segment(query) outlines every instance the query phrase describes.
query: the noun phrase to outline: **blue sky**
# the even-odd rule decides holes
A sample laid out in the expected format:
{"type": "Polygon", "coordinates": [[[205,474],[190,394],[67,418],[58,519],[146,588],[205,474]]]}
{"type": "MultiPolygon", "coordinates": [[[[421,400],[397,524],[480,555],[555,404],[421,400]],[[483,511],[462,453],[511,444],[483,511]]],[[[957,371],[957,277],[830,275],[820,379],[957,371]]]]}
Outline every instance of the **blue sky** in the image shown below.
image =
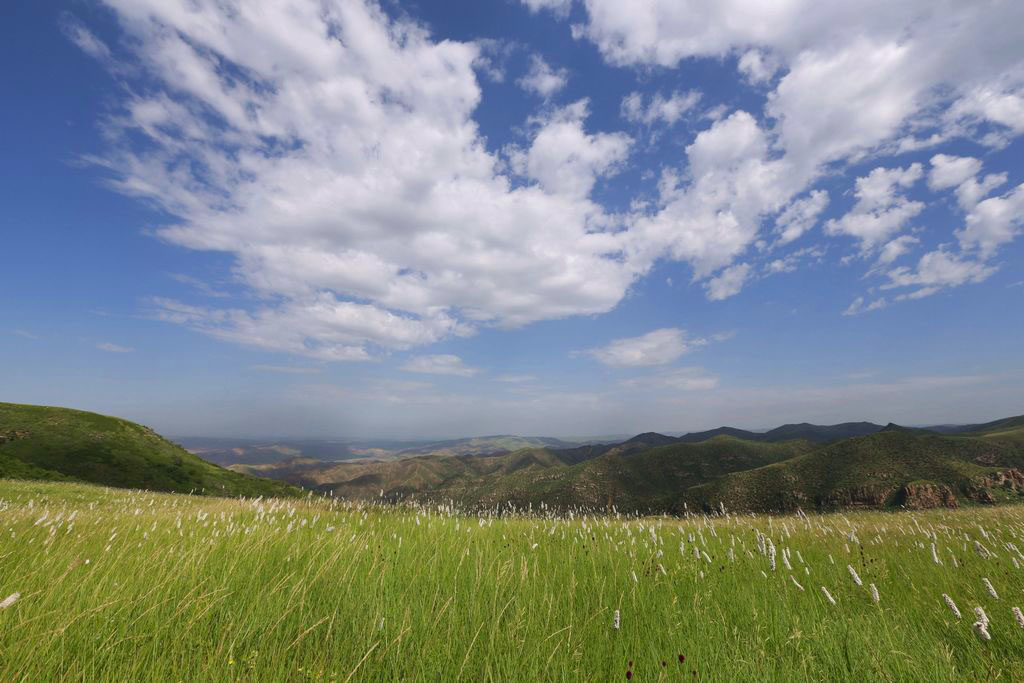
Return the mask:
{"type": "Polygon", "coordinates": [[[1008,2],[796,3],[569,0],[383,3],[111,1],[15,4],[0,27],[4,267],[0,271],[0,400],[61,405],[123,415],[170,434],[436,437],[500,433],[583,435],[870,419],[914,424],[989,419],[1024,412],[1024,268],[1024,49],[1018,41],[1024,6],[1008,2]]]}

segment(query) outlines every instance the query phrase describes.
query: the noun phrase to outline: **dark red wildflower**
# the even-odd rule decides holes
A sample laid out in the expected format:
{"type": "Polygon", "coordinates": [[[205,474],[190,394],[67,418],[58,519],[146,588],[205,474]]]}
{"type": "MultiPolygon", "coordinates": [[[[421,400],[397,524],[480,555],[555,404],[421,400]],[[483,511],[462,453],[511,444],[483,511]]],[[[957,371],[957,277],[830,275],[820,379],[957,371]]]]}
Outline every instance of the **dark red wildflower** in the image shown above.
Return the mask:
{"type": "Polygon", "coordinates": [[[685,662],[685,655],[681,654],[679,654],[678,657],[679,662],[681,663],[685,662]]]}
{"type": "Polygon", "coordinates": [[[628,667],[631,668],[633,667],[633,662],[631,659],[628,663],[628,667]]]}
{"type": "Polygon", "coordinates": [[[630,680],[632,677],[632,671],[627,670],[626,675],[627,680],[630,680]]]}

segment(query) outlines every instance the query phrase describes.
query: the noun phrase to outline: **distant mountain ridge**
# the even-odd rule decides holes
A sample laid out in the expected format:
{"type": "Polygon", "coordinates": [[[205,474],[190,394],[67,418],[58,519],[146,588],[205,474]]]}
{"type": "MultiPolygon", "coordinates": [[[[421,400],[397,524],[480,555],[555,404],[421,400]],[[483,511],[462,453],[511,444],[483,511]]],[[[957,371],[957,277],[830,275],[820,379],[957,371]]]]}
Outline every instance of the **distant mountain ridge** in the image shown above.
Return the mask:
{"type": "Polygon", "coordinates": [[[985,424],[985,429],[957,435],[862,422],[833,425],[791,424],[762,433],[726,428],[674,437],[654,432],[641,433],[618,444],[595,444],[566,449],[529,448],[505,454],[448,456],[426,455],[390,462],[338,463],[304,463],[300,466],[237,467],[239,471],[269,476],[345,497],[417,498],[451,500],[474,506],[494,506],[508,503],[677,513],[687,510],[713,510],[723,503],[733,510],[790,511],[800,508],[885,507],[902,505],[918,507],[1024,500],[1024,418],[1009,418],[985,424]]]}
{"type": "Polygon", "coordinates": [[[648,431],[616,443],[571,444],[557,439],[500,435],[426,444],[405,451],[402,457],[324,461],[278,444],[250,443],[258,449],[271,448],[286,459],[221,468],[200,459],[143,426],[115,418],[68,409],[0,404],[0,477],[86,481],[112,486],[222,495],[295,495],[299,486],[335,496],[370,499],[455,501],[470,508],[493,508],[507,504],[648,513],[675,513],[719,510],[788,512],[798,509],[832,509],[848,507],[933,507],[1024,501],[1024,415],[966,426],[955,433],[861,422],[821,425],[794,423],[761,433],[726,427],[677,437],[648,431]]]}

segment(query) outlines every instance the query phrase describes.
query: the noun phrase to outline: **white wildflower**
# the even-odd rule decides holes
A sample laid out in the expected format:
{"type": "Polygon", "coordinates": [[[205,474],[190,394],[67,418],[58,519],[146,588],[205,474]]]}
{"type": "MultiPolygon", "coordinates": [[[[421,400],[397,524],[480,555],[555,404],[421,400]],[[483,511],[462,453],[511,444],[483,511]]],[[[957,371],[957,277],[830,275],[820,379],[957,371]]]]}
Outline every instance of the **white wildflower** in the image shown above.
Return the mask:
{"type": "Polygon", "coordinates": [[[1013,615],[1016,621],[1021,628],[1024,628],[1024,612],[1018,607],[1013,607],[1012,610],[1013,615]]]}
{"type": "Polygon", "coordinates": [[[973,624],[973,629],[977,637],[983,642],[991,640],[991,636],[987,628],[987,624],[979,621],[973,624]]]}
{"type": "Polygon", "coordinates": [[[988,578],[983,578],[982,581],[990,595],[995,599],[1000,599],[996,591],[988,578]]]}
{"type": "Polygon", "coordinates": [[[961,619],[962,617],[961,613],[955,603],[952,599],[948,594],[943,594],[943,598],[945,602],[957,620],[961,619]]]}
{"type": "Polygon", "coordinates": [[[978,606],[979,607],[975,607],[974,611],[978,622],[983,624],[986,628],[989,624],[989,619],[987,615],[982,607],[978,606]]]}
{"type": "Polygon", "coordinates": [[[799,590],[804,591],[804,589],[802,585],[797,581],[793,575],[790,575],[792,582],[799,590]]]}
{"type": "Polygon", "coordinates": [[[21,596],[20,592],[15,592],[10,595],[0,602],[0,610],[6,609],[12,606],[21,596]]]}
{"type": "Polygon", "coordinates": [[[620,610],[615,610],[613,616],[613,629],[618,630],[620,627],[620,610]]]}
{"type": "Polygon", "coordinates": [[[869,589],[873,602],[877,605],[880,601],[880,597],[877,588],[874,583],[869,584],[869,589]]]}
{"type": "Polygon", "coordinates": [[[852,579],[857,586],[862,586],[863,584],[861,579],[855,569],[852,565],[848,565],[848,570],[852,579]]]}
{"type": "Polygon", "coordinates": [[[822,586],[821,590],[826,598],[832,605],[836,605],[836,601],[826,587],[822,586]]]}

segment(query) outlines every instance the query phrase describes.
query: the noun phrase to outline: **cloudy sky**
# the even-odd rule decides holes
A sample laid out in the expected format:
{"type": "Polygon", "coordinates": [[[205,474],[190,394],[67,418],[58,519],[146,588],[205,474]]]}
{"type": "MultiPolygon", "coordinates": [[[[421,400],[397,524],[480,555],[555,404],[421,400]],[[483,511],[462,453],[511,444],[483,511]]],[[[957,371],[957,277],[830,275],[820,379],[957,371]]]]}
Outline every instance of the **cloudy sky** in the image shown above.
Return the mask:
{"type": "Polygon", "coordinates": [[[358,0],[78,0],[65,3],[15,3],[0,26],[4,267],[0,268],[0,400],[65,405],[128,416],[175,435],[457,436],[496,433],[580,435],[868,419],[912,424],[990,419],[1024,411],[1024,42],[1024,3],[1015,1],[869,0],[858,2],[727,0],[478,0],[365,3],[358,0]]]}

